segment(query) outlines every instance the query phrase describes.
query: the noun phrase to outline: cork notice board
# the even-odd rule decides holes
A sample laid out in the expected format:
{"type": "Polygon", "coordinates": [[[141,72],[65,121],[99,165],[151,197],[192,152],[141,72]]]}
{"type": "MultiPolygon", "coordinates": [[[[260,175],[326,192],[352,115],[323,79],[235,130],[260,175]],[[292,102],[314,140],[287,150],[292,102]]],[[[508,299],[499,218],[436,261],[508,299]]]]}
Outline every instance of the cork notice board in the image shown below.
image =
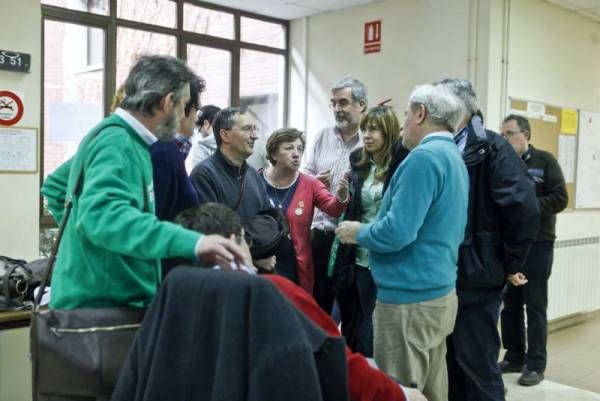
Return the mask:
{"type": "Polygon", "coordinates": [[[559,160],[566,182],[569,199],[568,208],[573,210],[575,203],[575,197],[577,146],[577,110],[567,109],[530,101],[514,99],[510,99],[510,113],[521,115],[528,118],[531,128],[531,144],[537,148],[550,152],[559,160]],[[573,113],[575,113],[575,122],[573,126],[573,113]]]}

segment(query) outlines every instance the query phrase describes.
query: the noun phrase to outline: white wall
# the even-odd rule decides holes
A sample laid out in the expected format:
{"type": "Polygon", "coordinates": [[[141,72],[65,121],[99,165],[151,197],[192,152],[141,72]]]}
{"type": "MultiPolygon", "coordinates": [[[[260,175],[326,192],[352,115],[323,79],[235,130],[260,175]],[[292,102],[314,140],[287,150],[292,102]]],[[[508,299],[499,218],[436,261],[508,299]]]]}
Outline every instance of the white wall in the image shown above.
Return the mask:
{"type": "MultiPolygon", "coordinates": [[[[24,126],[40,128],[41,43],[41,10],[39,0],[2,0],[2,35],[0,35],[0,49],[23,52],[31,55],[31,73],[21,73],[0,71],[0,89],[11,89],[21,91],[24,96],[25,114],[17,126],[24,126]]],[[[12,174],[0,173],[0,254],[31,260],[38,257],[39,181],[39,174],[12,174]]],[[[0,401],[23,401],[31,399],[30,368],[28,357],[28,329],[0,331],[0,401]]]]}
{"type": "Polygon", "coordinates": [[[484,110],[487,97],[487,64],[489,1],[454,0],[450,1],[428,0],[388,0],[371,4],[292,21],[290,31],[291,74],[290,103],[290,125],[305,129],[309,138],[322,128],[333,123],[328,103],[330,97],[329,89],[335,80],[346,74],[351,74],[364,81],[368,87],[370,105],[391,97],[396,111],[402,115],[409,94],[416,84],[429,82],[447,77],[468,77],[478,82],[477,90],[483,101],[484,110]],[[382,19],[382,53],[363,54],[363,42],[364,22],[382,19]]]}
{"type": "MultiPolygon", "coordinates": [[[[540,0],[512,0],[510,6],[510,43],[509,47],[507,92],[509,97],[539,101],[550,104],[600,112],[600,23],[540,0]]],[[[574,211],[559,214],[557,228],[558,239],[569,239],[593,236],[600,236],[600,211],[574,211]]]]}
{"type": "MultiPolygon", "coordinates": [[[[23,73],[0,71],[0,89],[11,89],[21,91],[24,95],[25,113],[18,126],[24,126],[40,128],[41,43],[41,10],[39,0],[2,0],[2,35],[0,35],[0,49],[17,51],[31,54],[31,73],[23,73]]],[[[0,173],[0,186],[1,190],[0,203],[0,254],[30,260],[38,257],[39,185],[39,174],[14,174],[0,173]]]]}
{"type": "MultiPolygon", "coordinates": [[[[540,101],[545,103],[600,112],[600,24],[541,0],[405,0],[401,1],[387,0],[381,2],[292,21],[290,31],[291,74],[290,101],[290,125],[306,130],[309,140],[319,129],[332,124],[331,113],[328,109],[329,89],[334,80],[346,74],[353,74],[367,83],[371,105],[390,96],[401,119],[407,97],[414,85],[452,76],[467,77],[474,83],[488,129],[498,130],[501,121],[507,113],[508,97],[540,101]],[[382,19],[382,53],[363,55],[362,48],[364,22],[382,19]]],[[[559,213],[557,228],[558,240],[600,236],[600,211],[592,210],[586,211],[578,210],[559,213]]],[[[571,262],[563,258],[554,265],[555,272],[573,272],[571,262]]],[[[576,296],[579,287],[564,295],[565,300],[576,296]]],[[[558,275],[553,275],[553,281],[559,280],[558,275]]]]}

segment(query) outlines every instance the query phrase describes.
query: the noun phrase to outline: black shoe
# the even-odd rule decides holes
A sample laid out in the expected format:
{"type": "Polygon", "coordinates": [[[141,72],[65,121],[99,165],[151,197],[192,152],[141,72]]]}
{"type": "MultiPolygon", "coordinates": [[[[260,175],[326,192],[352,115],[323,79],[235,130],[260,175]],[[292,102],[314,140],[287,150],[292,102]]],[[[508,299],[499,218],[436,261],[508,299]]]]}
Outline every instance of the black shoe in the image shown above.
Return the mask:
{"type": "Polygon", "coordinates": [[[502,373],[521,373],[523,370],[523,366],[518,364],[516,364],[506,360],[502,360],[502,361],[498,363],[499,366],[502,373]]]}
{"type": "Polygon", "coordinates": [[[544,374],[540,372],[541,373],[535,372],[537,371],[529,370],[525,369],[522,374],[518,379],[518,383],[523,386],[533,386],[539,384],[544,378],[544,374]]]}

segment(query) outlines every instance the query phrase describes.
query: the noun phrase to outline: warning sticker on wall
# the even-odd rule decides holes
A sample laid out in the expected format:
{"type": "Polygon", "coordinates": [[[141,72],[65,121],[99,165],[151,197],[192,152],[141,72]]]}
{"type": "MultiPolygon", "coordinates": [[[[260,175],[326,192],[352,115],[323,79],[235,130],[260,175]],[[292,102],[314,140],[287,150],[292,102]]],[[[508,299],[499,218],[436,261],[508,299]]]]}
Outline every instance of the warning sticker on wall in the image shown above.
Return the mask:
{"type": "Polygon", "coordinates": [[[9,126],[17,124],[22,118],[24,111],[24,105],[21,96],[14,91],[4,90],[0,90],[0,125],[9,126]]]}

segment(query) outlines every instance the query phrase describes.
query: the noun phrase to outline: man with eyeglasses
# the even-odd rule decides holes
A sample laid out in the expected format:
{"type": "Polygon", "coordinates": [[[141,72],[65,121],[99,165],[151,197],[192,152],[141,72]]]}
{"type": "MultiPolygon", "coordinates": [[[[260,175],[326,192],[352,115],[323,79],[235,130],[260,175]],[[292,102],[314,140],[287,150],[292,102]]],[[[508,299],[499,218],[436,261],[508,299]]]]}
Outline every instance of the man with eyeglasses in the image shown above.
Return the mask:
{"type": "MultiPolygon", "coordinates": [[[[244,109],[237,107],[229,107],[223,109],[216,114],[213,121],[213,130],[218,149],[211,156],[194,167],[190,175],[191,180],[198,193],[200,203],[213,202],[225,204],[236,212],[240,217],[243,224],[247,224],[258,215],[269,208],[269,204],[264,183],[256,170],[248,165],[247,160],[253,153],[258,136],[258,130],[255,119],[244,109]]],[[[256,266],[269,270],[274,267],[275,261],[272,255],[262,255],[253,261],[256,266]]]]}
{"type": "MultiPolygon", "coordinates": [[[[340,181],[350,168],[349,156],[352,151],[362,145],[362,136],[359,129],[360,119],[367,107],[367,89],[363,82],[351,76],[346,76],[334,83],[331,91],[330,108],[333,112],[336,124],[332,127],[328,127],[318,132],[313,141],[313,145],[305,152],[306,158],[303,170],[323,182],[330,192],[335,193],[340,181]]],[[[337,224],[337,219],[316,209],[313,220],[311,235],[315,279],[314,296],[320,307],[330,314],[335,298],[334,284],[327,274],[328,261],[331,248],[335,235],[334,231],[337,224]]],[[[344,313],[342,309],[342,322],[344,319],[344,313]]]]}
{"type": "Polygon", "coordinates": [[[567,208],[568,198],[565,181],[560,167],[555,157],[550,153],[533,147],[529,142],[531,138],[531,129],[528,120],[522,116],[511,114],[505,118],[501,127],[501,134],[511,145],[527,166],[530,177],[534,180],[538,204],[540,211],[540,224],[537,236],[531,247],[522,271],[528,278],[527,286],[517,287],[509,284],[504,297],[504,306],[501,316],[502,343],[506,351],[504,358],[499,365],[503,373],[514,372],[522,373],[518,380],[519,384],[526,386],[538,385],[543,379],[546,363],[548,280],[551,272],[555,236],[556,214],[567,208]],[[525,332],[524,305],[527,313],[527,328],[525,332]]]}

